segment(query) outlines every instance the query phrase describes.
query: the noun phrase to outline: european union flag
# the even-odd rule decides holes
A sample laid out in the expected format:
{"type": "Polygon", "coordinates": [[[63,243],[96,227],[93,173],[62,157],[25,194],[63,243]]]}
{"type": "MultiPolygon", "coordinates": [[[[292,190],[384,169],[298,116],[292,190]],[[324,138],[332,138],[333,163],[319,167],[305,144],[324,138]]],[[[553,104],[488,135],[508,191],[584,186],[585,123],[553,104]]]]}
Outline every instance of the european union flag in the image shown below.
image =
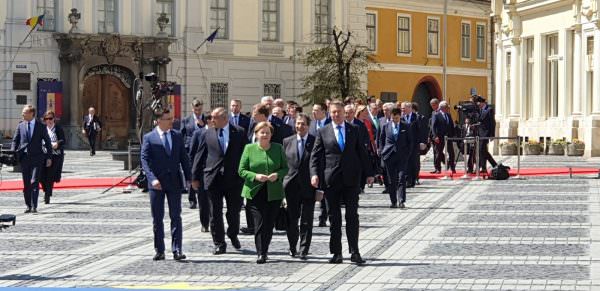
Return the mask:
{"type": "Polygon", "coordinates": [[[217,29],[209,35],[206,39],[206,41],[208,41],[212,43],[216,37],[219,29],[221,27],[217,27],[217,29]]]}

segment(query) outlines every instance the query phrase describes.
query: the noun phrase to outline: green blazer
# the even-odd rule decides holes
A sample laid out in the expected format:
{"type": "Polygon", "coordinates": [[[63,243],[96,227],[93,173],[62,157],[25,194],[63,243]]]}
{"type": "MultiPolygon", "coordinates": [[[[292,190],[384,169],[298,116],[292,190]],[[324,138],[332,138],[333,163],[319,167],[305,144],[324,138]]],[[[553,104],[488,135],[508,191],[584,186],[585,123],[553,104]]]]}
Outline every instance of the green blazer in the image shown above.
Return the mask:
{"type": "Polygon", "coordinates": [[[258,144],[254,143],[245,146],[240,162],[238,171],[239,175],[244,181],[242,192],[241,196],[247,199],[252,199],[262,187],[263,183],[255,180],[257,174],[269,175],[276,172],[279,178],[274,182],[267,181],[268,201],[281,200],[284,198],[284,194],[282,182],[285,175],[287,174],[288,168],[284,150],[282,145],[277,143],[271,143],[271,147],[266,151],[261,148],[258,144]]]}

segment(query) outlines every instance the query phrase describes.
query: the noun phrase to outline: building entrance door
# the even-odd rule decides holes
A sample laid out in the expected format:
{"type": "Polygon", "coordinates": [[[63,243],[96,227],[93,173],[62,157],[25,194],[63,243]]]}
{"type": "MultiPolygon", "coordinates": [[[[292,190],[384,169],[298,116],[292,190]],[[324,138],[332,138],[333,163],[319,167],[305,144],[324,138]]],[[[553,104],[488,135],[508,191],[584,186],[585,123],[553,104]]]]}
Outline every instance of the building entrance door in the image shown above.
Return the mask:
{"type": "Polygon", "coordinates": [[[82,112],[82,116],[88,112],[88,108],[92,106],[96,107],[96,114],[99,116],[102,123],[102,129],[99,136],[98,144],[100,149],[126,149],[130,125],[130,102],[131,98],[129,89],[124,86],[121,80],[111,75],[94,75],[85,79],[83,93],[81,100],[82,112]]]}

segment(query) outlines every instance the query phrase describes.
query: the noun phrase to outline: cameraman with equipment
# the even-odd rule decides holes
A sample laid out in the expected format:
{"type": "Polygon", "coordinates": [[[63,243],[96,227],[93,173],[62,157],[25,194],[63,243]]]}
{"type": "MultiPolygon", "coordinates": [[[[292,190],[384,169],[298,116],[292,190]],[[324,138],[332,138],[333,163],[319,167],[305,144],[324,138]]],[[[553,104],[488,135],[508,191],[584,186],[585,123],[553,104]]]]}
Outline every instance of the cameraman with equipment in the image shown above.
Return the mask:
{"type": "MultiPolygon", "coordinates": [[[[480,137],[495,137],[495,125],[494,110],[487,104],[486,99],[481,96],[476,96],[474,100],[480,110],[479,115],[478,121],[479,121],[478,133],[480,137]]],[[[488,160],[493,167],[497,167],[497,163],[489,152],[488,147],[489,139],[480,139],[479,146],[479,166],[482,172],[487,173],[487,169],[486,164],[488,160]]]]}

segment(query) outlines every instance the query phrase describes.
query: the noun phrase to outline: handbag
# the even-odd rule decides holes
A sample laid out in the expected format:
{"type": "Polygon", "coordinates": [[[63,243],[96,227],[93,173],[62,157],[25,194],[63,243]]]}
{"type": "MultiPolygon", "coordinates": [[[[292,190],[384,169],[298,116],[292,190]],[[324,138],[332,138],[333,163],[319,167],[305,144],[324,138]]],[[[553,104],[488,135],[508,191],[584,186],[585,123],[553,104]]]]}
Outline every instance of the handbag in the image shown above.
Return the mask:
{"type": "Polygon", "coordinates": [[[287,209],[283,204],[279,209],[279,211],[277,217],[275,221],[275,229],[279,231],[283,231],[287,230],[288,218],[287,213],[287,209]]]}

